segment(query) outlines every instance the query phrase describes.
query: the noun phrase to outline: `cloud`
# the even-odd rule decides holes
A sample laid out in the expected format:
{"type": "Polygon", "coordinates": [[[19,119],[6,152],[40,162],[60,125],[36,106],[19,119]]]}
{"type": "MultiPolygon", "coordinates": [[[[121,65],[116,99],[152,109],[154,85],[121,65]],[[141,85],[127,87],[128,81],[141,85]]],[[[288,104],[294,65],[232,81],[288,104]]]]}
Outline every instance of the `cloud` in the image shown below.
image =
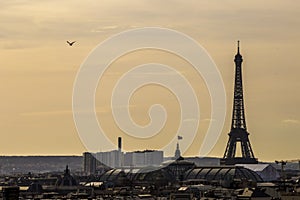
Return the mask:
{"type": "MultiPolygon", "coordinates": [[[[24,116],[25,117],[30,116],[28,117],[35,116],[52,116],[67,115],[71,115],[73,114],[73,110],[53,110],[51,111],[46,111],[28,112],[20,113],[20,116],[24,116]]],[[[110,109],[109,109],[105,107],[97,107],[96,109],[96,113],[105,113],[110,112],[110,109]]],[[[89,112],[85,111],[78,111],[82,114],[86,114],[89,112]]]]}
{"type": "Polygon", "coordinates": [[[281,123],[290,124],[300,124],[300,121],[295,119],[286,119],[281,121],[283,122],[281,123]]]}
{"type": "MultiPolygon", "coordinates": [[[[121,75],[126,76],[130,76],[135,77],[142,78],[145,76],[164,76],[162,77],[171,76],[181,76],[188,73],[190,71],[186,70],[178,70],[174,68],[171,67],[173,66],[168,66],[174,70],[170,71],[159,71],[155,70],[151,71],[151,68],[147,69],[144,68],[143,71],[135,71],[135,69],[139,69],[138,68],[143,66],[144,65],[140,65],[138,66],[134,66],[136,67],[132,72],[131,70],[123,73],[117,72],[108,72],[104,75],[115,76],[119,76],[121,75]]],[[[154,67],[161,63],[147,63],[149,66],[149,64],[153,64],[154,67]]],[[[152,67],[151,65],[150,67],[152,67]]]]}
{"type": "Polygon", "coordinates": [[[120,28],[119,26],[115,25],[112,25],[108,26],[98,27],[96,28],[91,30],[91,32],[103,32],[113,30],[120,28]]]}
{"type": "MultiPolygon", "coordinates": [[[[25,112],[18,114],[21,116],[27,117],[27,116],[31,117],[32,116],[52,116],[67,115],[71,115],[73,114],[73,110],[50,110],[48,111],[39,111],[29,112],[25,112]]],[[[96,113],[107,113],[111,112],[111,109],[108,107],[110,106],[104,106],[100,107],[95,107],[96,113]]],[[[138,107],[138,105],[118,105],[113,106],[117,109],[129,108],[133,108],[138,107]]],[[[87,114],[90,112],[83,110],[81,111],[77,111],[81,114],[87,114]]]]}
{"type": "Polygon", "coordinates": [[[34,112],[30,112],[20,113],[20,116],[51,116],[55,115],[53,116],[60,115],[68,115],[72,114],[72,111],[70,110],[56,110],[52,111],[44,111],[34,112]]]}
{"type": "MultiPolygon", "coordinates": [[[[36,47],[38,46],[37,43],[38,42],[33,41],[35,42],[31,42],[24,40],[5,40],[7,41],[3,41],[0,46],[0,49],[6,49],[11,50],[20,49],[24,49],[36,47]]],[[[1,39],[1,34],[0,37],[1,39]]]]}

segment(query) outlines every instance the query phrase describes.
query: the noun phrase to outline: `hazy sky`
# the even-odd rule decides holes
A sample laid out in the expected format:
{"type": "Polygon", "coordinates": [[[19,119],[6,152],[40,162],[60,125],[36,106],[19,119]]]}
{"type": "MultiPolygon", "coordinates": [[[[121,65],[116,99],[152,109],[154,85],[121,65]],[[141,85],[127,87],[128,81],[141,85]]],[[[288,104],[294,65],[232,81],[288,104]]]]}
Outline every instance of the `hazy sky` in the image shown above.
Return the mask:
{"type": "MultiPolygon", "coordinates": [[[[300,3],[294,0],[268,0],[263,2],[256,0],[247,1],[227,0],[222,1],[200,0],[181,1],[177,0],[104,0],[100,1],[92,0],[83,1],[79,0],[68,1],[64,0],[9,0],[11,1],[0,1],[0,88],[1,95],[0,116],[0,155],[57,154],[81,154],[85,149],[77,134],[72,115],[72,93],[74,80],[81,64],[91,51],[101,42],[112,35],[131,28],[154,26],[174,29],[189,35],[201,44],[209,53],[219,68],[225,85],[227,98],[227,115],[222,134],[209,156],[223,156],[230,129],[233,88],[234,66],[233,58],[236,52],[236,41],[241,39],[241,53],[244,59],[243,66],[246,119],[251,143],[256,157],[262,160],[271,161],[275,159],[293,159],[300,158],[300,106],[299,81],[300,67],[298,63],[300,42],[300,3]],[[72,48],[67,45],[65,40],[77,40],[72,48]]],[[[156,61],[161,61],[176,65],[181,70],[186,70],[185,63],[161,52],[146,51],[127,56],[116,61],[101,81],[106,82],[105,88],[96,92],[96,108],[105,110],[102,114],[104,119],[109,120],[110,116],[106,111],[106,100],[101,95],[107,97],[112,84],[127,66],[156,61]]],[[[167,132],[172,132],[179,119],[175,117],[178,112],[178,105],[171,95],[154,87],[144,88],[143,95],[135,94],[131,109],[133,118],[140,124],[147,124],[147,108],[157,101],[151,99],[155,88],[171,113],[167,132]]],[[[205,129],[210,106],[204,90],[198,97],[203,98],[203,117],[199,128],[205,129]]],[[[199,149],[198,143],[204,136],[200,134],[186,155],[196,155],[199,149]]],[[[186,71],[187,77],[192,79],[192,84],[197,85],[198,78],[193,77],[192,71],[186,71]]],[[[109,130],[112,126],[109,121],[104,121],[109,130]]],[[[126,140],[125,148],[129,149],[130,141],[126,140]]],[[[198,89],[205,88],[203,84],[199,83],[198,89]]]]}

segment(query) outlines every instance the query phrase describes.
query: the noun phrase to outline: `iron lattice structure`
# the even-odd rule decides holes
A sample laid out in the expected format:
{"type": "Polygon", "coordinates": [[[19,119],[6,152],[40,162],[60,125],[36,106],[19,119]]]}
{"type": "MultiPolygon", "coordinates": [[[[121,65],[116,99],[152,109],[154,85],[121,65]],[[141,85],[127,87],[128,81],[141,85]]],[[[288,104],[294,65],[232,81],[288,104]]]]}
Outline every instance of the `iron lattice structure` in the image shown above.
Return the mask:
{"type": "Polygon", "coordinates": [[[253,164],[258,163],[257,159],[254,156],[248,136],[249,136],[247,129],[245,117],[244,100],[243,95],[242,72],[242,64],[243,60],[239,48],[239,40],[238,43],[237,53],[234,60],[236,68],[235,69],[235,82],[234,91],[233,110],[232,117],[231,130],[229,134],[229,138],[225,152],[222,161],[221,159],[221,164],[229,165],[240,164],[253,164]],[[236,157],[236,147],[239,142],[241,146],[241,157],[236,157]]]}

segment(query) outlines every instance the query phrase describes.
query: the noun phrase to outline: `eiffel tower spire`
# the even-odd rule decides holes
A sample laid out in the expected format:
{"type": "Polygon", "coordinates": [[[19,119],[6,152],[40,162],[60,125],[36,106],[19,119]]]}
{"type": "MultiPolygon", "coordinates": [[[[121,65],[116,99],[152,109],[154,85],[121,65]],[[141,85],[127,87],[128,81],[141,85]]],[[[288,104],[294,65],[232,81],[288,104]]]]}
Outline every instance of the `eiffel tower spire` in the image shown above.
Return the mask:
{"type": "Polygon", "coordinates": [[[240,45],[238,40],[237,53],[234,60],[235,64],[235,80],[234,91],[233,108],[232,117],[231,130],[229,134],[229,138],[225,152],[222,161],[221,159],[221,164],[230,164],[257,163],[257,159],[254,156],[248,136],[248,135],[245,117],[244,100],[243,94],[242,73],[242,65],[243,59],[240,53],[240,45]],[[241,146],[241,157],[236,157],[236,148],[238,142],[241,146]]]}

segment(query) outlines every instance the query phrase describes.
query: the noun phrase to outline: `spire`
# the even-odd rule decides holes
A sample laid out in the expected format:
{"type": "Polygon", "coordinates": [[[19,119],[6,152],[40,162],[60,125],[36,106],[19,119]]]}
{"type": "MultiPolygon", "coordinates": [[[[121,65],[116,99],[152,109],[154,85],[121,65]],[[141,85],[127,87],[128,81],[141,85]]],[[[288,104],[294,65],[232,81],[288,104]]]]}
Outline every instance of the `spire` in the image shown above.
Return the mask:
{"type": "Polygon", "coordinates": [[[242,61],[243,63],[242,55],[240,53],[240,42],[238,39],[237,44],[237,54],[235,56],[234,62],[239,65],[241,65],[242,61]]]}
{"type": "Polygon", "coordinates": [[[177,159],[181,156],[180,148],[179,147],[179,143],[177,142],[176,150],[175,153],[174,158],[177,159]]]}
{"type": "Polygon", "coordinates": [[[70,174],[70,170],[68,169],[68,165],[66,165],[65,174],[66,175],[70,174]]]}

